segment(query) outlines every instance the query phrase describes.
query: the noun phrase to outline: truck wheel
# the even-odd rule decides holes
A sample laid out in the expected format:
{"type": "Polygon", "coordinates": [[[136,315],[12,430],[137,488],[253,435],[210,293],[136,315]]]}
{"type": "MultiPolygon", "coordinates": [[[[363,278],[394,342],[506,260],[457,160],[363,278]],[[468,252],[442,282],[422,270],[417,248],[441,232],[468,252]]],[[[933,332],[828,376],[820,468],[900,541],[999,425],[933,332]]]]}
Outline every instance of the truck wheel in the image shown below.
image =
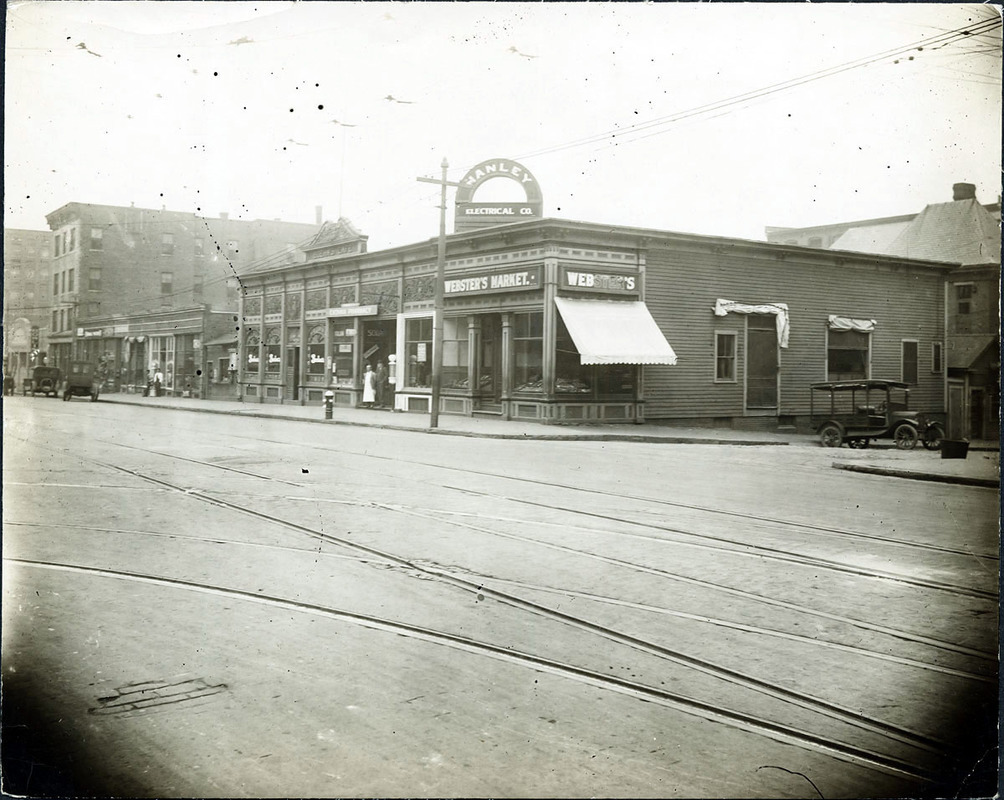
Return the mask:
{"type": "Polygon", "coordinates": [[[843,436],[840,428],[836,425],[831,423],[823,426],[820,430],[819,434],[821,445],[825,447],[840,447],[843,440],[843,436]]]}
{"type": "Polygon", "coordinates": [[[944,432],[940,425],[935,424],[928,427],[924,433],[922,444],[927,450],[936,450],[940,449],[942,441],[944,437],[944,432]]]}
{"type": "Polygon", "coordinates": [[[918,440],[918,432],[912,425],[906,424],[902,424],[894,431],[894,440],[897,448],[903,450],[911,450],[915,448],[918,440]]]}

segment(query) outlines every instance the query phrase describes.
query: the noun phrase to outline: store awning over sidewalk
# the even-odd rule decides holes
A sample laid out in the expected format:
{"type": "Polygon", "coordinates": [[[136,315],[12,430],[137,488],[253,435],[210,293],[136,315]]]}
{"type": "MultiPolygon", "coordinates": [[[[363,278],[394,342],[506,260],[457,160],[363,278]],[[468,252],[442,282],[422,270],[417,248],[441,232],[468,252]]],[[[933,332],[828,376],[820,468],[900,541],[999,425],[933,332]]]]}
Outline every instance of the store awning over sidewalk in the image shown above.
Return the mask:
{"type": "Polygon", "coordinates": [[[580,354],[582,364],[675,365],[678,361],[675,353],[643,302],[587,299],[556,297],[555,302],[561,316],[580,354]]]}

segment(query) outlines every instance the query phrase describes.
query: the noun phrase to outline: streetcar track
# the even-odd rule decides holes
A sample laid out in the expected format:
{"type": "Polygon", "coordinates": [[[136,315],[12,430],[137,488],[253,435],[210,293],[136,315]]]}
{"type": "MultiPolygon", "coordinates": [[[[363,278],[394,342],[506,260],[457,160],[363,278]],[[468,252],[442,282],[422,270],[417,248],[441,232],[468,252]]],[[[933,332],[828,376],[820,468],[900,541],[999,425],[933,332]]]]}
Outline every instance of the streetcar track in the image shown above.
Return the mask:
{"type": "Polygon", "coordinates": [[[595,601],[600,603],[624,607],[712,625],[738,631],[787,640],[859,655],[914,668],[933,671],[953,676],[986,683],[997,684],[997,678],[954,668],[843,644],[813,637],[696,614],[577,590],[546,586],[518,580],[489,575],[483,575],[468,571],[467,573],[476,577],[535,591],[595,601]]]}
{"type": "Polygon", "coordinates": [[[620,632],[605,626],[548,608],[520,597],[483,586],[436,569],[422,566],[407,559],[382,550],[321,532],[295,522],[172,484],[167,481],[128,468],[91,459],[86,460],[174,490],[208,503],[280,525],[310,536],[346,546],[391,562],[395,565],[444,582],[466,591],[490,596],[504,603],[603,637],[616,642],[707,674],[854,726],[936,753],[944,743],[938,739],[875,719],[856,711],[743,674],[620,632]]]}
{"type": "MultiPolygon", "coordinates": [[[[953,643],[852,618],[769,597],[752,592],[674,573],[665,570],[548,542],[447,519],[447,523],[489,535],[513,540],[597,560],[665,578],[782,608],[884,634],[906,641],[995,662],[997,661],[997,653],[973,649],[953,643]]],[[[387,506],[387,508],[438,522],[438,517],[397,506],[387,506]]]]}
{"type": "MultiPolygon", "coordinates": [[[[487,580],[542,592],[591,600],[605,604],[619,606],[703,623],[739,631],[797,642],[818,647],[860,655],[901,665],[987,683],[997,683],[996,678],[958,669],[813,637],[696,614],[572,589],[548,586],[491,575],[482,574],[463,568],[446,568],[434,562],[419,562],[415,564],[427,564],[430,568],[456,577],[458,572],[476,578],[480,581],[487,580]]],[[[59,528],[112,534],[137,535],[183,541],[293,552],[299,554],[319,554],[319,549],[248,541],[129,529],[116,529],[82,525],[60,524],[59,528]]],[[[390,560],[379,561],[370,555],[364,557],[326,552],[321,553],[326,557],[372,564],[394,565],[390,560]]],[[[35,522],[7,521],[5,525],[38,528],[53,528],[52,524],[35,522]]],[[[369,506],[373,504],[354,501],[333,501],[344,505],[369,506]]]]}
{"type": "MultiPolygon", "coordinates": [[[[969,648],[958,644],[853,618],[835,614],[711,582],[680,575],[563,546],[546,543],[539,540],[467,525],[485,534],[509,538],[540,546],[567,551],[579,556],[604,560],[617,565],[654,574],[660,577],[684,583],[808,615],[815,616],[859,628],[891,636],[904,641],[990,661],[997,661],[997,653],[969,648]]],[[[326,534],[246,508],[215,499],[210,496],[114,465],[77,455],[82,460],[87,460],[113,470],[121,471],[164,486],[172,490],[195,496],[211,504],[266,518],[294,528],[313,536],[328,537],[326,534]]],[[[368,548],[364,548],[369,554],[397,561],[401,559],[368,548]]],[[[354,542],[344,542],[349,546],[359,548],[363,547],[354,542]]],[[[198,462],[210,467],[220,466],[207,462],[198,462]]],[[[410,463],[426,464],[422,462],[406,461],[410,463]]],[[[385,459],[374,454],[373,458],[385,459]]],[[[461,489],[465,493],[471,490],[461,489]]],[[[442,467],[451,470],[455,468],[442,467]]]]}
{"type": "MultiPolygon", "coordinates": [[[[440,570],[427,568],[403,558],[360,544],[314,530],[303,525],[216,498],[196,489],[188,489],[137,471],[77,455],[82,460],[89,461],[109,469],[121,471],[143,480],[218,507],[225,508],[272,522],[322,540],[331,542],[382,558],[394,565],[408,569],[454,585],[469,591],[476,591],[490,595],[502,602],[557,620],[572,624],[579,628],[612,638],[619,642],[665,658],[678,657],[684,663],[698,661],[685,655],[673,653],[643,640],[635,640],[614,630],[545,608],[519,597],[486,588],[440,570]]],[[[855,712],[851,712],[850,716],[845,716],[846,710],[832,704],[827,707],[818,707],[823,702],[811,697],[799,696],[793,692],[791,697],[779,697],[778,692],[784,693],[783,688],[765,684],[760,689],[745,683],[741,683],[746,686],[790,702],[795,702],[796,697],[806,703],[803,707],[834,718],[854,726],[880,733],[891,739],[896,739],[918,748],[938,752],[941,742],[934,738],[868,718],[855,712]]],[[[733,711],[722,711],[702,702],[665,693],[671,701],[689,703],[693,708],[705,707],[710,714],[737,720],[753,719],[755,724],[764,724],[771,730],[791,731],[782,724],[758,720],[733,711]]],[[[810,741],[822,748],[833,746],[833,742],[821,736],[797,730],[794,734],[800,741],[810,741]]],[[[683,506],[713,513],[720,513],[757,519],[751,515],[746,515],[715,509],[709,509],[670,502],[669,505],[683,506]]],[[[572,672],[585,674],[590,672],[583,668],[568,664],[563,665],[558,662],[553,662],[557,669],[566,669],[572,672]]],[[[895,769],[899,769],[898,765],[907,763],[890,756],[881,755],[877,757],[885,764],[892,762],[895,769]]],[[[454,468],[404,459],[395,459],[403,463],[420,464],[435,468],[457,470],[454,468]]],[[[531,481],[540,485],[571,489],[579,491],[589,491],[578,487],[570,487],[555,483],[531,481]]],[[[607,684],[613,683],[631,684],[619,679],[610,679],[609,676],[599,675],[598,679],[607,684]]],[[[491,475],[496,478],[508,478],[531,483],[530,479],[519,478],[503,475],[493,475],[489,473],[479,473],[472,470],[473,474],[491,475]]],[[[532,654],[519,654],[536,663],[553,663],[532,654]]],[[[783,520],[773,520],[781,524],[796,526],[800,528],[809,527],[826,531],[816,526],[808,526],[783,520]]],[[[908,769],[914,770],[913,775],[922,777],[926,774],[925,769],[906,764],[908,769]]],[[[666,501],[653,500],[649,498],[632,498],[626,495],[613,495],[620,498],[658,503],[666,501]]],[[[139,578],[188,585],[186,582],[140,576],[139,578]]],[[[922,549],[945,549],[901,541],[899,543],[909,546],[916,546],[922,549]]],[[[725,671],[711,664],[712,674],[716,674],[726,680],[725,671]]],[[[841,749],[854,751],[853,758],[858,758],[859,749],[836,743],[841,749]]],[[[221,465],[187,459],[182,459],[207,466],[227,469],[221,465]]],[[[277,480],[268,476],[256,475],[238,470],[232,470],[264,480],[277,480]]],[[[402,511],[399,507],[370,504],[374,507],[394,511],[402,511]]],[[[793,609],[808,613],[813,610],[789,604],[793,609]]],[[[367,453],[357,454],[349,453],[349,455],[366,455],[387,460],[392,459],[367,453]]],[[[899,638],[910,638],[914,641],[926,641],[916,637],[911,633],[899,638]]],[[[624,566],[633,569],[643,569],[638,565],[622,562],[624,566]]],[[[707,584],[716,590],[733,591],[725,587],[707,584]]],[[[404,624],[381,619],[381,624],[400,625],[404,624]]],[[[84,567],[80,570],[102,573],[102,570],[84,567]]],[[[831,532],[854,535],[854,532],[846,532],[831,528],[831,532]]],[[[485,533],[492,535],[504,535],[494,531],[480,529],[485,533]]],[[[652,692],[651,687],[640,686],[640,692],[652,692]]],[[[972,557],[972,552],[949,551],[972,557]]],[[[257,600],[262,596],[249,593],[245,594],[257,600]]],[[[145,450],[155,455],[172,456],[154,451],[145,450]]],[[[980,651],[971,651],[979,657],[987,657],[980,651]]],[[[279,603],[289,603],[281,598],[271,598],[279,603]]],[[[878,536],[870,537],[883,542],[888,541],[878,536]]],[[[454,636],[440,632],[432,632],[437,635],[454,636]]],[[[507,650],[499,648],[504,655],[510,655],[507,650]]],[[[216,587],[211,587],[205,591],[217,591],[216,587]]],[[[747,676],[742,676],[737,673],[737,677],[748,680],[747,676]]],[[[612,494],[600,491],[592,494],[612,494]]],[[[596,555],[574,551],[581,555],[596,555]]],[[[427,630],[411,626],[407,626],[416,630],[427,630]]],[[[475,647],[481,647],[483,643],[475,643],[475,647]]],[[[966,648],[961,650],[956,647],[957,652],[965,652],[966,648]]],[[[764,602],[765,598],[752,596],[764,602]]],[[[534,540],[528,540],[535,544],[542,544],[534,540]]],[[[645,523],[629,523],[641,526],[645,523]]],[[[444,487],[455,490],[457,487],[444,487]]],[[[305,608],[304,604],[295,604],[305,608]]],[[[303,484],[292,484],[301,487],[303,484]]],[[[563,510],[558,507],[552,507],[558,510],[563,510]]],[[[886,632],[897,633],[886,629],[886,632]]],[[[681,578],[667,574],[670,577],[681,578]]],[[[450,524],[459,524],[451,521],[450,524]]],[[[462,489],[466,492],[471,490],[462,489]]],[[[129,448],[135,450],[140,448],[129,448]]]]}
{"type": "MultiPolygon", "coordinates": [[[[129,529],[118,529],[60,523],[58,527],[62,530],[79,530],[102,533],[143,536],[201,543],[264,549],[316,555],[320,552],[326,557],[356,561],[375,562],[370,556],[364,559],[353,555],[344,555],[327,551],[321,551],[317,548],[299,547],[269,543],[260,543],[244,540],[226,539],[215,536],[210,537],[129,529]]],[[[50,523],[15,521],[4,520],[4,525],[15,527],[53,528],[57,526],[50,523]]]]}
{"type": "Polygon", "coordinates": [[[678,542],[652,537],[651,540],[669,544],[703,548],[742,557],[770,560],[812,568],[819,568],[851,575],[889,581],[966,596],[997,601],[999,596],[997,592],[966,587],[935,581],[913,578],[896,573],[859,567],[816,556],[810,556],[766,546],[747,543],[709,534],[699,533],[673,527],[627,519],[611,515],[457,487],[446,487],[454,490],[491,498],[613,522],[730,544],[742,549],[725,548],[686,542],[678,542]]]}
{"type": "MultiPolygon", "coordinates": [[[[731,545],[727,548],[706,547],[719,551],[746,557],[768,559],[810,568],[822,569],[879,580],[886,580],[953,594],[997,601],[999,597],[998,592],[909,577],[896,573],[854,566],[830,559],[800,554],[796,552],[669,526],[632,520],[610,515],[467,488],[436,484],[445,489],[542,508],[681,535],[731,545]]],[[[309,488],[304,484],[258,474],[215,463],[112,442],[105,441],[106,444],[232,472],[269,481],[273,481],[301,488],[309,488]]],[[[842,530],[843,535],[862,536],[882,542],[989,560],[999,560],[999,556],[988,555],[975,555],[970,551],[886,539],[842,530]]],[[[813,532],[821,530],[830,533],[835,530],[789,522],[689,505],[685,507],[713,513],[725,513],[759,521],[799,527],[813,532]]],[[[676,506],[684,504],[625,495],[613,495],[645,502],[666,503],[676,506]]],[[[528,479],[517,478],[472,470],[463,470],[478,475],[524,481],[528,479]]],[[[542,485],[579,491],[583,489],[553,482],[549,483],[533,481],[542,485]]],[[[423,466],[439,466],[405,459],[393,459],[423,466]]],[[[378,459],[388,458],[368,453],[355,454],[378,459]]],[[[452,466],[438,468],[456,470],[452,466]]]]}
{"type": "MultiPolygon", "coordinates": [[[[373,453],[340,449],[337,453],[439,469],[471,475],[507,480],[546,487],[563,489],[575,492],[612,497],[616,499],[663,505],[714,514],[729,516],[795,528],[801,533],[819,533],[851,538],[857,538],[878,543],[972,557],[972,552],[968,550],[868,533],[734,511],[669,500],[622,493],[593,488],[587,488],[556,482],[496,473],[480,470],[438,464],[395,456],[385,456],[373,453]]],[[[306,446],[323,450],[332,450],[320,445],[307,444],[306,446]]],[[[256,439],[279,445],[284,443],[273,440],[256,439]]],[[[986,559],[999,559],[998,555],[987,554],[986,559]]],[[[473,490],[464,488],[459,490],[469,492],[473,490]]]]}
{"type": "MultiPolygon", "coordinates": [[[[725,710],[711,704],[683,695],[564,662],[434,629],[380,617],[254,592],[132,572],[24,559],[4,559],[25,566],[49,570],[93,575],[159,586],[184,589],[210,595],[241,599],[259,604],[319,615],[367,628],[395,634],[509,662],[650,702],[705,720],[726,724],[732,727],[766,736],[772,740],[830,754],[842,760],[925,782],[932,782],[936,776],[930,768],[910,763],[902,759],[845,743],[748,714],[725,710]]],[[[917,748],[941,752],[933,747],[913,742],[917,748]]]]}

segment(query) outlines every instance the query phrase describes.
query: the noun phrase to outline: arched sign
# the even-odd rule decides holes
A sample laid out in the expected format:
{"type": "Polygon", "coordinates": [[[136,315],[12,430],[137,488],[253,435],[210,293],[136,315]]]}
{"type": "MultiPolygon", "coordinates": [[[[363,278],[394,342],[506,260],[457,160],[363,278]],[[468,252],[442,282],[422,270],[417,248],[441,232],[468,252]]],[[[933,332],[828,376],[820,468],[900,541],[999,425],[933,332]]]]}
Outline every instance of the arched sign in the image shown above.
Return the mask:
{"type": "Polygon", "coordinates": [[[472,167],[459,182],[456,198],[455,232],[542,218],[543,202],[539,185],[530,171],[518,162],[504,159],[490,159],[472,167]],[[471,202],[476,191],[484,182],[496,178],[507,178],[519,184],[524,190],[526,202],[515,202],[503,201],[491,203],[471,202]]]}

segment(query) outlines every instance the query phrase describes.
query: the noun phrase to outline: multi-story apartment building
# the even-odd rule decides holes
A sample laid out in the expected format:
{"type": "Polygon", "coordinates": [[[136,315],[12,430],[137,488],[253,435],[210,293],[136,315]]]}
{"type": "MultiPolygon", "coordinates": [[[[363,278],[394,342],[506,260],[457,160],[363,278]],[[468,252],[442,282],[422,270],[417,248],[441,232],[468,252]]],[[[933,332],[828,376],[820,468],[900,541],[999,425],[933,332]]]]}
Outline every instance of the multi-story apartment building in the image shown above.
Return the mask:
{"type": "Polygon", "coordinates": [[[19,229],[4,229],[4,257],[3,312],[4,346],[4,366],[18,381],[27,376],[31,366],[40,365],[47,352],[49,329],[51,294],[51,234],[47,231],[19,229]]]}
{"type": "Polygon", "coordinates": [[[216,340],[235,327],[232,317],[237,308],[240,277],[247,266],[269,256],[296,259],[296,245],[311,237],[320,226],[274,220],[239,220],[222,213],[219,218],[205,218],[186,212],[88,204],[72,202],[47,215],[53,251],[51,282],[52,305],[49,313],[51,361],[57,366],[74,358],[89,360],[105,359],[111,376],[109,388],[144,385],[155,363],[165,374],[168,390],[197,392],[205,389],[203,341],[216,340]]]}

